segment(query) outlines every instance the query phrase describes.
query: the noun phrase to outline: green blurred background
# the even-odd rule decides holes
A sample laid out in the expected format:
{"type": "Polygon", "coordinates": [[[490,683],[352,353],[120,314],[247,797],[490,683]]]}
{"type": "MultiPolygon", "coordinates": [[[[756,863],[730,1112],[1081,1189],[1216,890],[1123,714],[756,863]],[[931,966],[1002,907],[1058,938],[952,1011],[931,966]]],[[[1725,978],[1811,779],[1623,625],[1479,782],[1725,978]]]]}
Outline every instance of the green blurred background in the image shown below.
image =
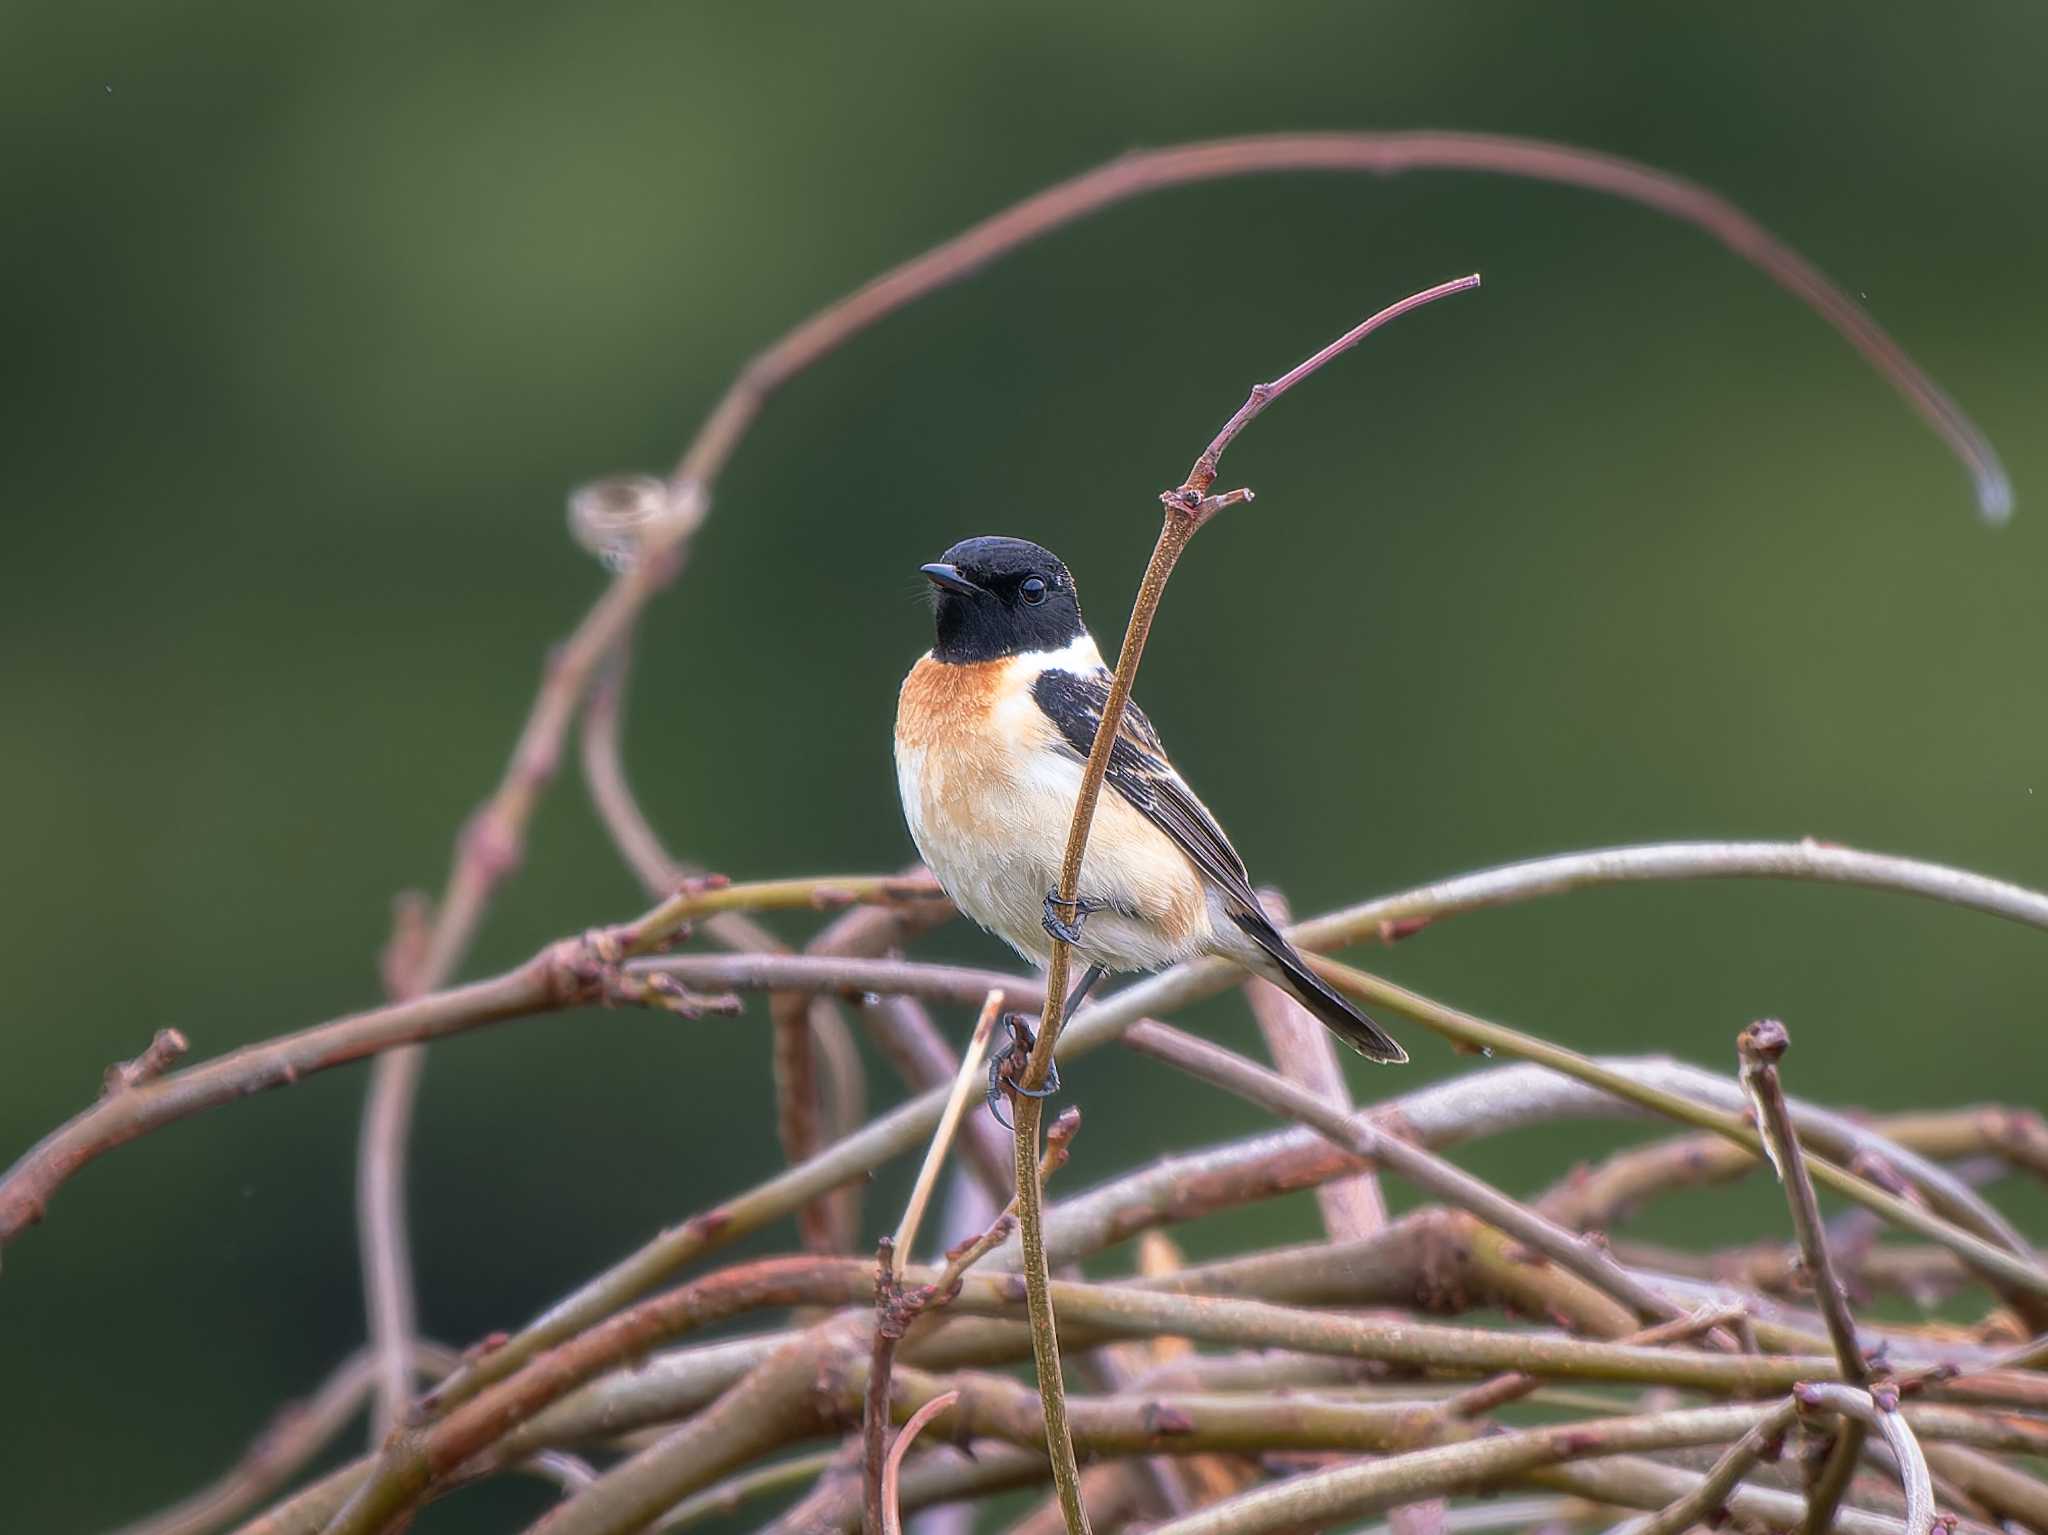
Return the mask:
{"type": "MultiPolygon", "coordinates": [[[[598,591],[602,572],[564,536],[566,491],[601,472],[665,468],[743,358],[818,304],[1013,198],[1138,144],[1273,128],[1470,128],[1552,136],[1657,162],[1726,192],[1861,296],[2008,455],[2020,510],[2003,533],[1977,524],[1959,468],[1825,326],[1698,233],[1595,195],[1468,175],[1304,176],[1176,191],[1103,215],[889,321],[777,399],[731,465],[686,577],[647,617],[631,706],[629,765],[674,847],[736,877],[893,867],[908,856],[887,751],[897,677],[928,641],[913,568],[964,533],[1027,533],[1064,553],[1112,638],[1156,526],[1155,501],[1246,390],[1400,293],[1477,267],[1488,286],[1382,334],[1253,428],[1226,470],[1262,497],[1203,535],[1169,595],[1140,694],[1254,866],[1306,911],[1470,867],[1574,847],[1677,837],[1816,835],[2048,883],[2042,391],[2048,211],[2038,73],[2048,12],[2021,6],[1260,5],[957,7],[12,4],[0,9],[0,296],[8,516],[0,579],[0,845],[5,851],[0,1161],[92,1097],[101,1069],[174,1023],[205,1056],[371,1002],[392,892],[440,881],[454,829],[498,772],[545,653],[598,591]]],[[[349,1184],[363,1071],[346,1070],[188,1122],[94,1164],[8,1254],[0,1288],[0,1473],[10,1530],[92,1530],[197,1485],[362,1336],[349,1184]]],[[[1376,961],[1407,983],[1590,1050],[1662,1050],[1722,1066],[1746,1018],[1787,1018],[1799,1091],[1877,1107],[2043,1098],[2042,936],[1892,896],[1727,884],[1598,893],[1448,924],[1376,961]]],[[[654,1230],[776,1163],[760,1008],[727,1022],[595,1012],[486,1030],[432,1052],[411,1191],[425,1325],[454,1343],[512,1324],[654,1230]]],[[[479,974],[639,902],[566,775],[468,968],[479,974]]],[[[1139,1062],[1098,1055],[1076,1073],[1085,1179],[1255,1123],[1245,1110],[1139,1062]]],[[[1759,1190],[1680,1203],[1639,1229],[1711,1239],[1778,1229],[1759,1190]]],[[[1468,1163],[1529,1191],[1618,1131],[1503,1142],[1468,1163]]],[[[465,1493],[421,1520],[428,1532],[501,1529],[545,1505],[539,1487],[465,1493]]],[[[1186,1233],[1194,1250],[1313,1229],[1307,1200],[1186,1233]]],[[[1472,1067],[1410,1027],[1414,1071],[1355,1079],[1374,1093],[1472,1067]]],[[[933,951],[999,962],[993,943],[957,930],[933,951]]],[[[890,1169],[869,1208],[881,1230],[906,1173],[890,1169]]],[[[1239,1005],[1200,1016],[1242,1041],[1239,1005]]]]}

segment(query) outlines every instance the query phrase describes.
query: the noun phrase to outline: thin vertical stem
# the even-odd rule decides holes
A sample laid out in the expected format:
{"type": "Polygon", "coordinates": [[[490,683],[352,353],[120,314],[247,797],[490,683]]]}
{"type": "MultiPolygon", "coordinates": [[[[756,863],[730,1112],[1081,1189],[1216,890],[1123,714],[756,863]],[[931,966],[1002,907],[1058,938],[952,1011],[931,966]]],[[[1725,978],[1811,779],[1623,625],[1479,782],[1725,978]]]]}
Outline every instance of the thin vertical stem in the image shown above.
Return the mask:
{"type": "MultiPolygon", "coordinates": [[[[1057,903],[1075,912],[1081,865],[1108,766],[1152,624],[1168,579],[1193,535],[1219,510],[1253,499],[1249,489],[1210,495],[1222,454],[1241,430],[1273,401],[1388,322],[1438,298],[1479,286],[1477,274],[1424,289],[1378,312],[1270,384],[1259,384],[1199,456],[1181,486],[1160,496],[1164,512],[1161,529],[1138,592],[1081,781],[1062,863],[1057,903]]],[[[1042,1233],[1042,1199],[1038,1185],[1039,1099],[1019,1094],[1014,1118],[1018,1214],[1035,1360],[1044,1405],[1049,1454],[1069,1535],[1088,1535],[1089,1526],[1080,1495],[1079,1472],[1072,1447],[1042,1233]]],[[[1071,946],[1056,936],[1052,945],[1040,1031],[1019,1080],[1024,1089],[1037,1089],[1046,1082],[1062,1026],[1071,965],[1071,946]]]]}

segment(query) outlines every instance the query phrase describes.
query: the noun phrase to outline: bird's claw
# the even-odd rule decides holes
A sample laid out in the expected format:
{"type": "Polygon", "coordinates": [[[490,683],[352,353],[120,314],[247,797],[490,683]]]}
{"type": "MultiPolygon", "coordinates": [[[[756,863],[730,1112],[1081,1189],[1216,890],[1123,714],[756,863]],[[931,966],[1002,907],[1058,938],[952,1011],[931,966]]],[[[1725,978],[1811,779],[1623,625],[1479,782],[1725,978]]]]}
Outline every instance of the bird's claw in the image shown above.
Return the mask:
{"type": "Polygon", "coordinates": [[[1103,910],[1109,904],[1105,901],[1078,896],[1072,902],[1064,901],[1056,890],[1046,894],[1043,909],[1043,927],[1050,936],[1071,945],[1078,945],[1081,941],[1083,925],[1090,914],[1103,910]],[[1071,923],[1061,916],[1063,909],[1071,909],[1074,914],[1071,923]]]}
{"type": "Polygon", "coordinates": [[[1048,1063],[1046,1080],[1040,1088],[1026,1088],[1016,1079],[1036,1043],[1035,1033],[1019,1014],[1006,1014],[1003,1019],[1010,1036],[990,1057],[985,1098],[992,1116],[1007,1130],[1015,1127],[1002,1110],[1002,1096],[1006,1092],[1037,1099],[1049,1098],[1060,1090],[1060,1078],[1056,1063],[1048,1063]]]}

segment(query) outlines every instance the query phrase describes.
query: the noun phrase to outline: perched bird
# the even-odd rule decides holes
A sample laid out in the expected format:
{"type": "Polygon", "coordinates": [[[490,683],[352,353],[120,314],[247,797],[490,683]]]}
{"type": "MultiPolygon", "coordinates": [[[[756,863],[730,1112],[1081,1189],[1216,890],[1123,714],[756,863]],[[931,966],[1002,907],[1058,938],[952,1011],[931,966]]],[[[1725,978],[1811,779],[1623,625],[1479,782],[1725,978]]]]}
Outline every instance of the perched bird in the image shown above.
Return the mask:
{"type": "Polygon", "coordinates": [[[1377,1062],[1405,1063],[1404,1048],[1314,973],[1264,911],[1240,856],[1171,763],[1151,723],[1133,701],[1122,715],[1072,907],[1058,901],[1059,874],[1081,780],[1110,689],[1111,675],[1082,617],[1072,576],[1059,558],[1031,541],[979,536],[956,544],[923,570],[934,590],[936,645],[912,667],[901,688],[895,728],[895,758],[905,819],[922,857],[960,910],[1036,964],[1048,961],[1054,935],[1070,943],[1089,968],[1075,991],[1071,1009],[1106,971],[1155,971],[1199,955],[1219,955],[1283,987],[1355,1051],[1377,1062]]]}

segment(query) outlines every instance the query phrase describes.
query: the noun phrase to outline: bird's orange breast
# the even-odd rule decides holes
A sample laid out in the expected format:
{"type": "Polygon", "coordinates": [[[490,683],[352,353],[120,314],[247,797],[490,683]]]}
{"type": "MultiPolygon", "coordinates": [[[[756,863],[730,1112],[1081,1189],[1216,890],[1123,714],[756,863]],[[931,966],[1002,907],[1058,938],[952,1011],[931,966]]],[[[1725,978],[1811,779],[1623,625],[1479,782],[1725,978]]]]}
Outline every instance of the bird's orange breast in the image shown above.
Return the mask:
{"type": "Polygon", "coordinates": [[[899,743],[915,749],[973,740],[986,730],[1007,663],[1003,660],[966,664],[940,663],[928,655],[917,662],[906,677],[900,693],[896,732],[899,743]]]}

